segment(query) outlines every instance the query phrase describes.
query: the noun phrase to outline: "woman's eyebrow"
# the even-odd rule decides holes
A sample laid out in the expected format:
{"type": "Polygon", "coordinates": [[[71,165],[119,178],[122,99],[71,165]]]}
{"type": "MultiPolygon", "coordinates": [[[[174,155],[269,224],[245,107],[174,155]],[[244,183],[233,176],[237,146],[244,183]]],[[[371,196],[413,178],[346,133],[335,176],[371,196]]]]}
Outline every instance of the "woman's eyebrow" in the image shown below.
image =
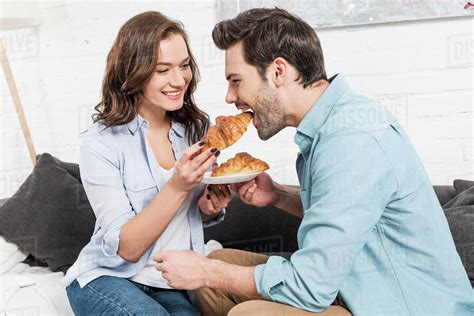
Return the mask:
{"type": "MultiPolygon", "coordinates": [[[[160,62],[156,64],[159,65],[165,65],[169,66],[173,64],[172,63],[166,62],[160,62]]],[[[187,57],[182,61],[179,63],[181,64],[189,60],[190,58],[190,56],[187,57]]]]}

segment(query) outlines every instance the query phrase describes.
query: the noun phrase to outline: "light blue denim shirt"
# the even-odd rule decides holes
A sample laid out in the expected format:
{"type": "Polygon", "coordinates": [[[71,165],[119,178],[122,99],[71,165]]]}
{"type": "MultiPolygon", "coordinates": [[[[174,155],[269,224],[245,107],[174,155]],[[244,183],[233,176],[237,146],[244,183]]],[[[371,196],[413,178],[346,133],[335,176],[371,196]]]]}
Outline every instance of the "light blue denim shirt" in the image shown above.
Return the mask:
{"type": "MultiPolygon", "coordinates": [[[[67,286],[76,279],[81,287],[100,276],[107,275],[128,278],[136,274],[146,263],[150,256],[153,245],[148,249],[136,263],[127,262],[118,255],[119,237],[122,226],[129,220],[143,210],[156,195],[165,183],[152,150],[147,140],[148,122],[139,115],[134,120],[124,125],[104,129],[104,125],[96,123],[87,131],[80,149],[80,167],[81,177],[86,193],[96,217],[95,229],[89,243],[84,247],[75,263],[71,266],[63,280],[63,284],[67,286]]],[[[191,236],[192,250],[204,254],[203,224],[200,211],[197,204],[205,186],[201,184],[193,190],[193,199],[188,214],[191,236]]],[[[187,141],[184,127],[177,123],[172,123],[169,136],[176,159],[180,158],[183,152],[191,145],[187,141]]],[[[215,220],[204,223],[204,227],[213,225],[223,220],[225,213],[224,209],[215,220]]]]}
{"type": "Polygon", "coordinates": [[[393,116],[375,102],[352,91],[342,75],[333,77],[329,86],[298,126],[295,141],[300,149],[296,164],[300,185],[304,215],[298,234],[299,249],[288,260],[278,256],[271,256],[267,263],[257,266],[254,275],[258,291],[264,298],[316,312],[322,311],[330,305],[338,293],[354,315],[474,315],[473,291],[456,249],[445,217],[422,164],[408,138],[393,116]]]}

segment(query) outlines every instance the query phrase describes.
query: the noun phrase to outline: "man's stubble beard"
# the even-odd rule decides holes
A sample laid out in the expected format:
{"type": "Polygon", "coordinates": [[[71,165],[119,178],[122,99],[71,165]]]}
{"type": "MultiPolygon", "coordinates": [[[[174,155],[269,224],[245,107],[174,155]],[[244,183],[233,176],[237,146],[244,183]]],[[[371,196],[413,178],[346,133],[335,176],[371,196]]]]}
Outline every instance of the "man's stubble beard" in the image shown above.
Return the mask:
{"type": "Polygon", "coordinates": [[[284,108],[282,103],[274,91],[265,83],[263,83],[259,93],[256,97],[256,102],[258,110],[256,112],[258,119],[258,126],[257,130],[260,140],[267,140],[286,127],[284,108]]]}

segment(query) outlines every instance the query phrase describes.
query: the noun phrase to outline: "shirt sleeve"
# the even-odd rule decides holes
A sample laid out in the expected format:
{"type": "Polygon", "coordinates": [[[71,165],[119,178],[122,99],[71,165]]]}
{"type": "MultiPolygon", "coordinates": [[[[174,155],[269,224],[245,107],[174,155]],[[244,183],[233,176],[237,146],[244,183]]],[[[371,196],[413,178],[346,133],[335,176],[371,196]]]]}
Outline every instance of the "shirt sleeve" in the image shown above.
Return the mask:
{"type": "Polygon", "coordinates": [[[203,221],[203,228],[206,228],[211,227],[220,223],[224,221],[226,212],[226,208],[222,208],[217,216],[209,220],[205,221],[203,221]]]}
{"type": "MultiPolygon", "coordinates": [[[[224,221],[226,213],[226,209],[224,208],[222,208],[217,216],[213,218],[206,221],[203,221],[203,228],[206,228],[214,226],[224,221]]],[[[211,166],[208,170],[208,171],[212,171],[212,167],[211,166]]],[[[218,160],[217,158],[216,163],[219,163],[219,159],[218,160]]]]}
{"type": "Polygon", "coordinates": [[[136,215],[132,208],[124,187],[119,167],[118,152],[114,149],[112,144],[106,144],[103,140],[98,137],[86,137],[86,138],[80,149],[80,167],[81,177],[88,199],[95,214],[97,223],[104,234],[102,245],[103,254],[108,257],[118,256],[119,241],[119,237],[122,226],[130,219],[136,215]]]}
{"type": "Polygon", "coordinates": [[[254,273],[258,293],[267,300],[272,300],[314,312],[320,312],[326,309],[334,300],[344,279],[348,276],[359,253],[366,242],[390,199],[394,197],[397,191],[397,181],[391,163],[374,137],[360,130],[344,129],[322,138],[314,150],[314,155],[311,164],[311,188],[302,187],[310,196],[298,234],[299,250],[294,253],[289,260],[276,256],[270,257],[266,264],[258,265],[254,273]]]}

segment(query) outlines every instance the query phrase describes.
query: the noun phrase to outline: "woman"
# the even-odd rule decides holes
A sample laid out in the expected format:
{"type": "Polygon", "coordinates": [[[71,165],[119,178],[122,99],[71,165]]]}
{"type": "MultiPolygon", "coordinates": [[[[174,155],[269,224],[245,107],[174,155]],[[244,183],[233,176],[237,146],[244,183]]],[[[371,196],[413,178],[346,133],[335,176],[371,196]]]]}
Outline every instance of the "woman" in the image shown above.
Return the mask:
{"type": "Polygon", "coordinates": [[[202,213],[211,219],[204,225],[220,221],[223,216],[222,210],[232,198],[227,186],[216,186],[206,188],[200,183],[204,174],[216,161],[219,152],[215,147],[196,155],[204,142],[197,143],[209,126],[208,116],[195,106],[193,95],[196,86],[198,71],[181,24],[170,20],[158,12],[145,12],[134,17],[123,25],[108,56],[105,76],[102,89],[102,100],[96,107],[97,113],[93,117],[94,123],[87,133],[80,150],[80,167],[83,184],[97,219],[91,241],[81,252],[76,262],[68,271],[64,281],[70,303],[75,314],[143,314],[166,315],[200,315],[187,292],[171,289],[155,267],[152,258],[156,251],[190,249],[204,254],[202,213]]]}

